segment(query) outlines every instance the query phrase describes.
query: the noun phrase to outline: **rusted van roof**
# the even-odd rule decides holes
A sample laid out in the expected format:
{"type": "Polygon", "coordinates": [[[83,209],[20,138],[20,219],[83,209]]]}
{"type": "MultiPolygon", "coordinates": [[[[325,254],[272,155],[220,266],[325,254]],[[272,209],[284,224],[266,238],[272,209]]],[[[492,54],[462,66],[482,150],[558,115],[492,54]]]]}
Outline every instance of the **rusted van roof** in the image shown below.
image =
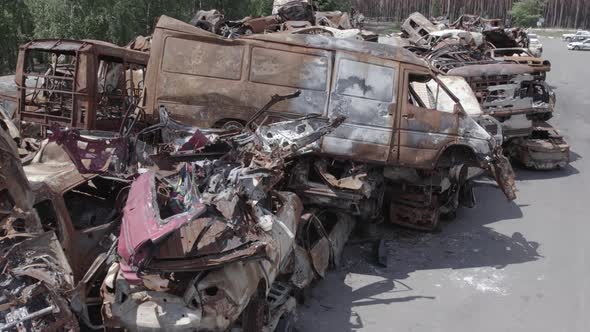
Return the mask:
{"type": "Polygon", "coordinates": [[[310,48],[314,48],[328,50],[336,50],[366,54],[376,57],[394,61],[413,64],[426,67],[427,65],[425,61],[419,58],[411,52],[401,47],[370,42],[334,38],[320,35],[286,34],[259,34],[250,36],[235,40],[227,39],[167,16],[162,16],[159,20],[156,28],[175,31],[181,33],[196,35],[210,39],[216,39],[220,43],[228,45],[234,44],[238,45],[244,43],[244,40],[250,40],[279,43],[310,48]]]}

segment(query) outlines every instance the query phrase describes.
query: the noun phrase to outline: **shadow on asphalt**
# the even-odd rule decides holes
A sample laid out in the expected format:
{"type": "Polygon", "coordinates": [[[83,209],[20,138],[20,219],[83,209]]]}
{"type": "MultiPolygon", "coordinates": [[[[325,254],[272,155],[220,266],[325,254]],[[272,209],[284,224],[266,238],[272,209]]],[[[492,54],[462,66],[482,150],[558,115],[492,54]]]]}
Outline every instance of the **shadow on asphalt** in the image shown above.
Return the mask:
{"type": "Polygon", "coordinates": [[[519,206],[513,202],[507,202],[505,196],[496,188],[485,187],[477,189],[479,204],[476,208],[460,210],[457,221],[443,223],[442,231],[438,233],[422,233],[387,225],[382,226],[379,234],[385,238],[388,251],[388,265],[385,269],[376,265],[374,243],[352,239],[344,251],[343,265],[338,271],[330,273],[327,278],[319,283],[327,283],[319,290],[314,289],[310,301],[317,302],[311,308],[322,308],[321,316],[329,315],[330,330],[339,331],[352,331],[365,326],[360,316],[353,309],[360,306],[379,305],[387,305],[401,302],[431,300],[436,298],[425,294],[421,296],[407,296],[407,291],[415,291],[405,280],[414,271],[439,269],[458,269],[484,267],[502,269],[508,265],[525,263],[541,258],[538,252],[539,244],[526,238],[524,234],[517,232],[509,236],[497,232],[487,225],[501,220],[518,219],[522,217],[522,212],[519,206]],[[379,281],[364,286],[355,290],[344,282],[347,274],[356,274],[363,275],[363,280],[374,278],[379,281]],[[327,306],[322,293],[329,290],[332,302],[327,306]]]}
{"type": "Polygon", "coordinates": [[[546,180],[571,176],[575,175],[580,174],[579,170],[570,164],[564,168],[556,170],[532,170],[524,168],[517,166],[515,168],[516,176],[517,180],[528,181],[542,180],[546,180]]]}

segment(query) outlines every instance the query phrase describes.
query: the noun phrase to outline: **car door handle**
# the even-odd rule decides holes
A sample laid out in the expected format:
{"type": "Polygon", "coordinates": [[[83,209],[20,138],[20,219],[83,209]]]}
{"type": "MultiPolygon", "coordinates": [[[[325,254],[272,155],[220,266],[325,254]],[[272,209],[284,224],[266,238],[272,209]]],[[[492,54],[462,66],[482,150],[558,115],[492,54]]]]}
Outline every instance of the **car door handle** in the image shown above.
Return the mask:
{"type": "Polygon", "coordinates": [[[414,119],[414,114],[406,114],[402,115],[402,118],[407,119],[405,120],[410,120],[414,119]]]}

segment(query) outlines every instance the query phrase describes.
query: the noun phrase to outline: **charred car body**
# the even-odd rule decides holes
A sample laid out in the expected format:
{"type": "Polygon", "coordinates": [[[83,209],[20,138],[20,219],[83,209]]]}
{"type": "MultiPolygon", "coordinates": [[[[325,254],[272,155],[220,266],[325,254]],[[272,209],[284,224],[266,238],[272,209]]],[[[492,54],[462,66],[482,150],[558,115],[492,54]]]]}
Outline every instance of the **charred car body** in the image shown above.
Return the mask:
{"type": "Polygon", "coordinates": [[[10,330],[20,328],[43,331],[49,328],[78,329],[79,320],[92,329],[108,328],[224,331],[237,323],[246,331],[274,330],[278,326],[292,324],[295,290],[307,287],[316,276],[323,276],[330,265],[335,264],[354,225],[354,219],[337,212],[303,213],[303,205],[295,194],[274,189],[284,175],[284,162],[306,151],[309,145],[341,124],[342,118],[329,122],[316,116],[261,126],[254,132],[226,134],[219,131],[205,132],[170,122],[152,127],[182,137],[162,143],[150,150],[156,156],[174,145],[179,152],[192,153],[193,162],[183,163],[167,175],[152,171],[139,175],[132,185],[126,180],[114,178],[137,173],[140,158],[131,158],[128,153],[145,144],[128,136],[117,137],[112,134],[50,128],[53,134],[27,166],[21,167],[12,138],[2,131],[2,237],[3,291],[0,327],[10,330]],[[14,250],[22,250],[22,255],[7,255],[14,250]],[[182,128],[193,132],[180,134],[182,128]]]}
{"type": "Polygon", "coordinates": [[[56,143],[45,144],[30,164],[22,167],[14,143],[1,129],[2,139],[2,201],[3,205],[0,247],[2,251],[2,304],[0,312],[0,329],[5,330],[25,329],[30,330],[67,329],[76,330],[79,326],[78,317],[89,326],[93,326],[89,312],[98,312],[100,302],[96,301],[102,275],[101,264],[115,242],[121,202],[117,204],[109,200],[118,197],[116,190],[125,187],[125,183],[80,175],[65,153],[56,143]],[[93,209],[86,209],[91,204],[93,209]]]}
{"type": "MultiPolygon", "coordinates": [[[[171,144],[182,157],[193,162],[181,162],[169,176],[153,170],[138,176],[130,188],[122,222],[117,251],[119,260],[111,265],[101,289],[103,319],[106,327],[136,330],[190,330],[225,331],[236,323],[246,331],[274,330],[281,324],[288,324],[295,305],[293,292],[308,286],[316,276],[323,276],[330,264],[336,263],[344,244],[354,225],[354,219],[340,213],[323,212],[303,215],[303,205],[294,193],[275,190],[284,175],[284,162],[306,152],[309,146],[342,123],[342,118],[332,121],[309,115],[300,119],[270,124],[258,123],[257,129],[231,134],[220,131],[203,131],[188,127],[183,139],[162,143],[153,151],[154,155],[163,156],[171,144]]],[[[112,139],[82,137],[75,131],[60,131],[56,139],[66,150],[76,165],[84,171],[96,171],[101,169],[110,174],[123,159],[112,157],[121,153],[110,146],[112,139]],[[81,161],[85,159],[99,168],[87,169],[81,161]],[[83,145],[92,146],[93,154],[87,154],[83,145]]],[[[154,127],[162,131],[171,130],[178,134],[182,125],[169,122],[162,113],[163,123],[154,127]]],[[[127,140],[126,144],[133,147],[138,141],[127,140]]],[[[175,155],[168,154],[169,162],[174,163],[175,155]]],[[[276,96],[271,103],[281,101],[276,96]]]]}
{"type": "MultiPolygon", "coordinates": [[[[504,29],[500,23],[493,20],[483,20],[478,16],[465,15],[449,27],[484,33],[485,42],[480,48],[463,40],[442,40],[434,45],[417,43],[410,49],[427,61],[431,69],[438,74],[463,77],[467,80],[486,114],[494,117],[502,123],[504,139],[504,149],[512,159],[529,168],[544,170],[565,167],[569,162],[569,147],[560,134],[546,122],[553,116],[556,95],[545,81],[546,74],[550,69],[550,63],[534,57],[526,50],[526,33],[520,29],[504,29]],[[540,144],[544,137],[548,138],[544,144],[540,144]]],[[[430,22],[423,22],[417,28],[435,26],[430,22]]]]}

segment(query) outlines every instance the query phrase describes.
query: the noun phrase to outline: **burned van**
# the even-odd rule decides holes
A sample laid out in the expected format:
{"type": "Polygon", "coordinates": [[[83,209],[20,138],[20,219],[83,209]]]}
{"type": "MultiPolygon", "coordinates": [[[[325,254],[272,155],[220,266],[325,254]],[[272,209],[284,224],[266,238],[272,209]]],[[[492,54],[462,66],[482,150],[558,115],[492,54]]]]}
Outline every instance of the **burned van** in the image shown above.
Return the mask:
{"type": "MultiPolygon", "coordinates": [[[[435,181],[437,186],[428,185],[426,196],[431,197],[432,189],[448,193],[449,186],[441,184],[440,179],[446,178],[450,169],[467,165],[489,169],[496,168],[496,175],[507,197],[514,199],[513,173],[500,154],[501,145],[464,110],[459,99],[431,72],[425,62],[404,48],[314,35],[257,35],[235,40],[228,40],[167,17],[162,17],[155,30],[146,82],[146,114],[156,122],[160,109],[164,108],[175,120],[199,127],[216,127],[229,129],[244,126],[261,106],[274,94],[285,95],[300,91],[300,97],[273,106],[268,115],[281,117],[317,114],[329,118],[346,117],[346,121],[332,133],[317,143],[317,155],[343,163],[337,170],[330,170],[334,163],[329,167],[310,166],[311,171],[322,169],[320,176],[322,187],[303,181],[294,181],[301,198],[322,196],[317,202],[330,202],[342,207],[342,200],[353,203],[345,205],[361,216],[378,211],[388,182],[399,183],[399,178],[408,179],[404,171],[418,172],[420,186],[435,181]],[[445,173],[434,181],[431,177],[440,170],[445,173]],[[368,166],[353,167],[351,162],[368,166]]],[[[439,193],[443,201],[447,195],[439,193]]],[[[438,217],[438,208],[432,215],[438,217]]]]}

